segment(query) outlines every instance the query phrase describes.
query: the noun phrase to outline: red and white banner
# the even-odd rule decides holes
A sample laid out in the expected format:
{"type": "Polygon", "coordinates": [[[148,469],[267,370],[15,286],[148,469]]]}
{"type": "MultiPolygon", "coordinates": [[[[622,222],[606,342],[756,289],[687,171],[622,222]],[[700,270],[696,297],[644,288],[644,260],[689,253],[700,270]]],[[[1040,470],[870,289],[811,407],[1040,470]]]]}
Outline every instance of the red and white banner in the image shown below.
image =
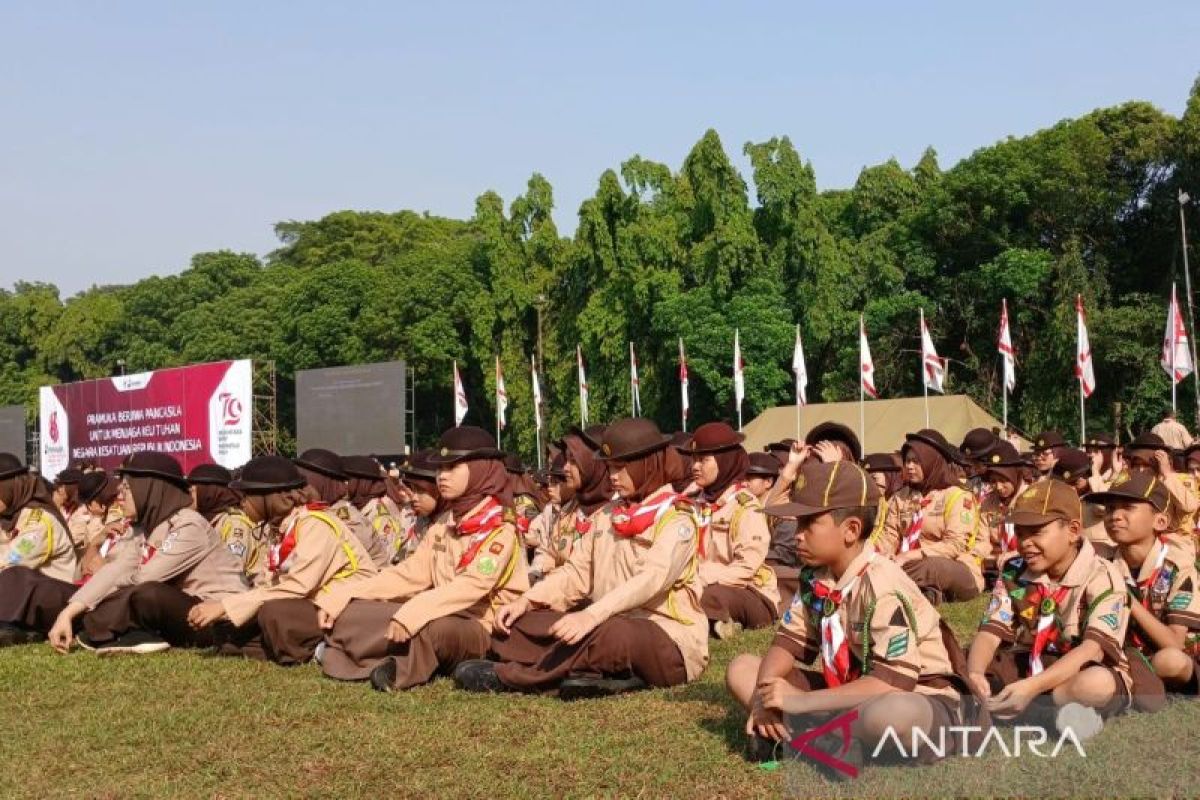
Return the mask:
{"type": "Polygon", "coordinates": [[[1176,384],[1193,372],[1188,336],[1177,299],[1176,288],[1173,283],[1171,301],[1169,307],[1160,363],[1163,368],[1176,384]]]}
{"type": "Polygon", "coordinates": [[[253,402],[251,361],[241,360],[196,365],[40,388],[40,471],[51,480],[73,461],[90,460],[109,470],[117,468],[128,455],[141,451],[165,452],[179,460],[185,472],[202,463],[216,463],[232,469],[251,459],[253,402]]]}
{"type": "Polygon", "coordinates": [[[1084,397],[1089,397],[1093,394],[1096,384],[1092,355],[1086,324],[1086,319],[1081,295],[1077,295],[1076,309],[1077,313],[1077,347],[1075,373],[1084,397]]]}
{"type": "Polygon", "coordinates": [[[865,325],[862,314],[860,316],[860,384],[863,393],[872,398],[877,399],[879,395],[875,386],[874,377],[875,369],[865,329],[865,325]]]}
{"type": "Polygon", "coordinates": [[[1010,326],[1005,298],[1002,302],[1002,310],[1000,328],[997,347],[1003,361],[1003,383],[1007,391],[1011,392],[1016,388],[1015,369],[1015,352],[1012,344],[1010,326]]]}
{"type": "Polygon", "coordinates": [[[944,393],[945,373],[945,364],[936,352],[930,332],[921,309],[920,314],[920,330],[922,349],[922,377],[925,387],[931,390],[944,393]]]}

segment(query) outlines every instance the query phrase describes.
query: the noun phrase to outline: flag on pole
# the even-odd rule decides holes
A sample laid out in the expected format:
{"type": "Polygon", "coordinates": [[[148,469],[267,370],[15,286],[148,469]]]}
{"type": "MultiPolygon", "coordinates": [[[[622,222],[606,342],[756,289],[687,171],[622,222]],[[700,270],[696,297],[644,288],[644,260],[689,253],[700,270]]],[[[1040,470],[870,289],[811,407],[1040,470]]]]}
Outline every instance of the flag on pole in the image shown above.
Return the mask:
{"type": "Polygon", "coordinates": [[[944,393],[945,374],[945,364],[937,354],[921,308],[920,318],[922,357],[922,373],[925,386],[929,389],[937,392],[944,393]]]}
{"type": "Polygon", "coordinates": [[[744,362],[741,355],[740,346],[740,334],[739,330],[735,328],[734,354],[733,357],[733,376],[735,403],[740,414],[745,395],[744,376],[744,362]]]}
{"type": "Polygon", "coordinates": [[[508,405],[508,397],[503,373],[499,357],[497,354],[496,361],[496,403],[499,426],[502,430],[506,428],[506,413],[508,405]]]}
{"type": "Polygon", "coordinates": [[[874,377],[875,368],[873,362],[865,329],[865,325],[862,314],[860,317],[860,360],[861,386],[865,394],[876,400],[879,396],[875,386],[874,377]]]}
{"type": "Polygon", "coordinates": [[[581,427],[587,427],[589,420],[588,406],[589,396],[589,387],[586,376],[584,362],[582,356],[580,345],[577,345],[577,364],[581,427]]]}
{"type": "Polygon", "coordinates": [[[679,376],[681,391],[681,404],[683,429],[686,430],[689,411],[688,372],[684,346],[681,336],[679,339],[679,376]]]}
{"type": "Polygon", "coordinates": [[[1085,314],[1081,295],[1077,295],[1077,349],[1075,371],[1084,397],[1090,397],[1095,389],[1095,377],[1091,350],[1086,325],[1085,314]]]}
{"type": "Polygon", "coordinates": [[[536,356],[531,355],[531,372],[532,394],[534,410],[535,427],[539,432],[542,427],[542,399],[536,361],[536,356]]]}
{"type": "Polygon", "coordinates": [[[804,356],[799,323],[795,330],[795,338],[792,368],[795,378],[795,388],[796,406],[802,406],[806,404],[806,390],[808,379],[804,356]]]}
{"type": "Polygon", "coordinates": [[[1173,283],[1160,364],[1175,383],[1179,383],[1192,373],[1194,367],[1191,362],[1188,336],[1178,304],[1175,285],[1173,283]]]}
{"type": "Polygon", "coordinates": [[[454,413],[456,426],[461,425],[465,417],[468,410],[467,398],[456,360],[453,364],[454,413]]]}
{"type": "Polygon", "coordinates": [[[998,343],[998,350],[1003,360],[1003,374],[1004,386],[1011,393],[1016,387],[1015,370],[1015,352],[1012,344],[1006,300],[1002,300],[1002,310],[998,343]]]}
{"type": "Polygon", "coordinates": [[[638,366],[633,343],[630,341],[630,368],[631,390],[631,406],[632,416],[637,417],[641,415],[640,392],[640,383],[638,375],[638,366]]]}

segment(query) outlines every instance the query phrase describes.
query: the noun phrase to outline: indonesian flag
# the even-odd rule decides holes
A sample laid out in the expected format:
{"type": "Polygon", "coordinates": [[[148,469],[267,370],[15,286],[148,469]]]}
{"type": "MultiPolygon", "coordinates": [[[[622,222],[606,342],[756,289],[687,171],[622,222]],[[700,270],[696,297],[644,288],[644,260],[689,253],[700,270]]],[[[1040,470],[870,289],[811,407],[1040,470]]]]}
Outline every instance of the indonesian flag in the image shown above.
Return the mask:
{"type": "Polygon", "coordinates": [[[1095,389],[1095,378],[1092,355],[1089,342],[1084,309],[1081,295],[1077,295],[1077,350],[1075,370],[1082,391],[1085,398],[1090,397],[1095,389]]]}
{"type": "Polygon", "coordinates": [[[499,357],[497,354],[496,361],[496,371],[495,375],[496,385],[496,403],[499,426],[502,430],[506,428],[506,413],[508,405],[508,397],[503,373],[499,357]]]}
{"type": "Polygon", "coordinates": [[[581,346],[577,344],[577,365],[581,426],[585,428],[588,424],[589,416],[588,412],[589,388],[586,376],[584,363],[581,351],[581,346]]]}
{"type": "Polygon", "coordinates": [[[467,398],[456,360],[453,364],[454,413],[456,426],[461,425],[465,417],[468,410],[468,405],[467,398]]]}
{"type": "Polygon", "coordinates": [[[535,425],[539,431],[542,427],[542,398],[537,370],[536,360],[536,356],[531,355],[531,364],[532,392],[534,409],[535,425]]]}
{"type": "Polygon", "coordinates": [[[636,417],[641,415],[640,392],[640,383],[638,375],[638,366],[633,343],[630,341],[630,369],[631,391],[631,407],[632,415],[636,417]]]}
{"type": "Polygon", "coordinates": [[[1002,300],[1002,310],[998,343],[998,350],[1003,360],[1003,374],[1004,386],[1011,393],[1015,388],[1016,383],[1015,376],[1015,352],[1012,345],[1006,300],[1002,300]]]}
{"type": "Polygon", "coordinates": [[[945,371],[945,365],[937,354],[927,325],[924,318],[923,309],[920,309],[920,320],[922,356],[922,373],[925,386],[934,391],[944,393],[945,371]]]}
{"type": "Polygon", "coordinates": [[[806,390],[808,379],[804,356],[799,324],[796,324],[795,339],[792,368],[795,378],[795,389],[796,405],[801,406],[806,405],[806,390]]]}
{"type": "Polygon", "coordinates": [[[741,355],[740,348],[740,335],[739,330],[735,328],[735,335],[733,361],[733,378],[735,405],[740,410],[745,396],[744,375],[744,362],[741,355]]]}
{"type": "Polygon", "coordinates": [[[874,374],[875,370],[866,333],[863,315],[860,314],[860,359],[861,387],[864,393],[875,399],[879,397],[874,381],[874,374]]]}
{"type": "Polygon", "coordinates": [[[679,376],[681,391],[681,399],[682,419],[685,426],[688,418],[689,410],[688,371],[684,346],[681,336],[679,339],[679,376]]]}
{"type": "Polygon", "coordinates": [[[1162,349],[1161,365],[1174,382],[1178,383],[1192,373],[1194,367],[1191,361],[1188,337],[1177,299],[1175,283],[1173,285],[1162,349]]]}

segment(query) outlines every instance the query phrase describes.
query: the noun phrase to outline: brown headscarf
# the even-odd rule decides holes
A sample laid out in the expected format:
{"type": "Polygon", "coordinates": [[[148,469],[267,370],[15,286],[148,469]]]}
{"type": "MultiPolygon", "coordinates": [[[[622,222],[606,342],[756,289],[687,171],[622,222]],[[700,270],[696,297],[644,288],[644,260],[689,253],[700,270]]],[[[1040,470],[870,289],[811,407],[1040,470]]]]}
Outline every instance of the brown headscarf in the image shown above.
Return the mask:
{"type": "Polygon", "coordinates": [[[188,491],[168,481],[153,477],[129,475],[125,478],[128,483],[137,514],[137,525],[148,539],[159,525],[181,510],[191,506],[191,496],[188,491]]]}
{"type": "Polygon", "coordinates": [[[541,488],[537,486],[525,471],[517,472],[508,471],[508,495],[513,498],[523,495],[531,497],[540,508],[545,502],[545,494],[541,488]]]}
{"type": "Polygon", "coordinates": [[[349,479],[347,489],[350,503],[360,510],[372,499],[383,497],[387,492],[387,486],[382,476],[373,479],[353,476],[349,479]]]}
{"type": "Polygon", "coordinates": [[[718,466],[718,472],[716,480],[712,485],[704,489],[703,494],[710,501],[717,499],[736,481],[742,478],[750,465],[749,456],[743,447],[739,446],[732,449],[723,451],[713,454],[718,466]]]}
{"type": "Polygon", "coordinates": [[[310,492],[314,499],[329,505],[336,503],[347,495],[346,482],[297,465],[299,471],[303,478],[307,481],[310,492]]]}
{"type": "Polygon", "coordinates": [[[1014,488],[1014,494],[1021,486],[1027,468],[1020,466],[1005,467],[1001,466],[987,466],[984,472],[985,479],[990,475],[994,475],[998,476],[1003,480],[1011,484],[1014,488]]]}
{"type": "Polygon", "coordinates": [[[675,483],[685,478],[682,459],[675,448],[668,446],[626,463],[626,468],[635,486],[634,496],[624,499],[630,502],[639,502],[645,499],[653,492],[668,484],[674,487],[675,483]]]}
{"type": "Polygon", "coordinates": [[[446,501],[441,496],[437,484],[436,479],[408,474],[406,474],[404,480],[405,484],[413,491],[418,491],[430,495],[436,499],[437,503],[433,512],[430,518],[435,518],[447,509],[446,501]]]}
{"type": "Polygon", "coordinates": [[[49,485],[38,476],[27,473],[0,481],[0,500],[4,503],[6,508],[0,516],[0,527],[7,532],[12,529],[20,512],[26,507],[39,508],[51,514],[66,527],[66,522],[61,511],[53,501],[52,493],[49,485]]]}
{"type": "Polygon", "coordinates": [[[197,511],[210,522],[218,515],[240,505],[241,495],[236,491],[228,487],[215,484],[198,483],[193,485],[196,491],[196,501],[197,511]]]}
{"type": "Polygon", "coordinates": [[[923,473],[922,483],[913,487],[923,494],[936,490],[950,488],[958,483],[958,479],[952,466],[938,450],[921,441],[909,441],[904,446],[902,452],[911,450],[923,473]]]}
{"type": "Polygon", "coordinates": [[[510,475],[501,459],[475,459],[467,462],[469,469],[469,476],[466,490],[461,497],[451,500],[441,500],[439,507],[444,503],[458,520],[488,496],[494,496],[505,506],[512,506],[512,496],[509,491],[510,475]]]}
{"type": "Polygon", "coordinates": [[[582,484],[575,496],[583,513],[589,516],[607,502],[612,497],[612,490],[607,469],[604,463],[595,457],[595,453],[577,435],[569,434],[562,437],[569,459],[577,465],[580,471],[582,484]]]}

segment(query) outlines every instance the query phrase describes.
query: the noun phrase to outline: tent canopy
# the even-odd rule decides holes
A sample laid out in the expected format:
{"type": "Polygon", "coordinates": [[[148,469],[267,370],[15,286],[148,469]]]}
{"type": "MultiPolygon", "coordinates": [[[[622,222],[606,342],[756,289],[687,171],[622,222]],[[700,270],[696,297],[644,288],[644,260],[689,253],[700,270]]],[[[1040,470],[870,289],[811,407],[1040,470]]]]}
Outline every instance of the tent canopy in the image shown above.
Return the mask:
{"type": "MultiPolygon", "coordinates": [[[[897,451],[903,443],[905,434],[926,428],[925,400],[920,397],[865,401],[865,430],[864,453],[897,451]]],[[[953,445],[959,444],[967,432],[975,428],[1001,429],[1001,423],[966,395],[929,396],[929,426],[942,432],[953,445]]],[[[776,407],[766,410],[744,427],[746,449],[750,451],[761,450],[766,444],[786,438],[796,438],[798,433],[796,405],[776,407]]],[[[859,402],[839,402],[807,405],[800,408],[799,433],[801,440],[813,427],[825,422],[835,422],[847,426],[861,438],[859,402]]],[[[1022,438],[1017,449],[1028,449],[1031,444],[1022,438]]]]}

